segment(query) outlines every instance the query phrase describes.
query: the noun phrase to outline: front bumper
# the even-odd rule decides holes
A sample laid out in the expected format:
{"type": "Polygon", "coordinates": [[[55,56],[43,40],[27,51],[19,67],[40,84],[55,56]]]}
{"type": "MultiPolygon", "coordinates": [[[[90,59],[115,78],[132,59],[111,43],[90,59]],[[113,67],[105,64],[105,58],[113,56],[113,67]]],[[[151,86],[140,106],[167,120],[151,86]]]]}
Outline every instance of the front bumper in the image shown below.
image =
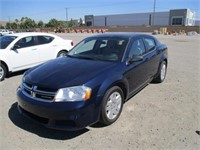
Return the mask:
{"type": "Polygon", "coordinates": [[[94,106],[94,105],[95,104],[91,103],[91,100],[78,102],[47,102],[35,100],[33,97],[29,97],[22,92],[21,88],[20,87],[17,91],[18,107],[19,112],[30,119],[35,121],[49,128],[57,129],[62,130],[68,130],[70,131],[83,129],[83,128],[96,122],[99,120],[99,108],[94,106]]]}

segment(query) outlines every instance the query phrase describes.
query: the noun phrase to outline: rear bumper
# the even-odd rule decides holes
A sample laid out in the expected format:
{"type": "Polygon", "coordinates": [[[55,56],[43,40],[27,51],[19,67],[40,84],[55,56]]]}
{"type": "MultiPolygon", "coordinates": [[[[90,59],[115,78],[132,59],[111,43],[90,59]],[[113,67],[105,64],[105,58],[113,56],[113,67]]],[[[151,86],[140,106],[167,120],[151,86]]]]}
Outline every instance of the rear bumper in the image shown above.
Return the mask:
{"type": "Polygon", "coordinates": [[[70,131],[83,129],[83,128],[96,122],[99,120],[99,109],[97,108],[92,104],[88,101],[78,102],[48,102],[38,101],[33,98],[28,97],[24,95],[20,88],[17,92],[18,104],[18,109],[20,113],[21,114],[28,118],[37,122],[49,128],[61,130],[68,130],[70,131]]]}

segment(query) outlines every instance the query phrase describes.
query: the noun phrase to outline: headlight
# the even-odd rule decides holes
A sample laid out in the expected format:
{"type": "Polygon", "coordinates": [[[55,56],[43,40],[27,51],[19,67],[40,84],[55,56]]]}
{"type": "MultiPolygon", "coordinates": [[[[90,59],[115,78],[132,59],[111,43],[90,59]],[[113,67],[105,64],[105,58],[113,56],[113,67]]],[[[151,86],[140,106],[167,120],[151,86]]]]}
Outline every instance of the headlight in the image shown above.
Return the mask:
{"type": "Polygon", "coordinates": [[[55,101],[57,102],[64,101],[81,101],[88,100],[90,98],[91,94],[91,88],[87,87],[83,85],[84,86],[78,86],[65,88],[59,89],[55,97],[55,101]]]}

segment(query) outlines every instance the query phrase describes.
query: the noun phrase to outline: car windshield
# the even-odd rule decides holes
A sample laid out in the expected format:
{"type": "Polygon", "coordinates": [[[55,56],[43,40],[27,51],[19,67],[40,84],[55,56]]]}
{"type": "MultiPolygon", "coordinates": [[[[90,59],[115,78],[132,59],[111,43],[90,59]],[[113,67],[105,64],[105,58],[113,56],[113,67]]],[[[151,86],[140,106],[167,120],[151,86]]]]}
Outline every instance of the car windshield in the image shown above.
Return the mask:
{"type": "Polygon", "coordinates": [[[103,60],[101,61],[112,61],[114,62],[121,61],[127,45],[129,39],[128,38],[114,37],[90,37],[92,38],[87,38],[75,46],[68,54],[69,57],[74,57],[82,59],[103,60]]]}
{"type": "Polygon", "coordinates": [[[7,48],[7,47],[11,42],[17,38],[17,36],[3,36],[1,37],[0,38],[0,49],[3,49],[7,48]]]}

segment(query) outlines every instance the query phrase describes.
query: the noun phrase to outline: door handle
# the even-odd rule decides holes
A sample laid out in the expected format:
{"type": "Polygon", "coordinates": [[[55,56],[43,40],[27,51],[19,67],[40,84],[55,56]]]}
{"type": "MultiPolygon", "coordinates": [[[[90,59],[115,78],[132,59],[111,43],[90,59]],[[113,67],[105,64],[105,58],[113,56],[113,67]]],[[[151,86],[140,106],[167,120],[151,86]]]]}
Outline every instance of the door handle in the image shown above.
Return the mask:
{"type": "Polygon", "coordinates": [[[33,51],[38,50],[36,49],[38,48],[34,48],[34,49],[31,50],[33,51]]]}

